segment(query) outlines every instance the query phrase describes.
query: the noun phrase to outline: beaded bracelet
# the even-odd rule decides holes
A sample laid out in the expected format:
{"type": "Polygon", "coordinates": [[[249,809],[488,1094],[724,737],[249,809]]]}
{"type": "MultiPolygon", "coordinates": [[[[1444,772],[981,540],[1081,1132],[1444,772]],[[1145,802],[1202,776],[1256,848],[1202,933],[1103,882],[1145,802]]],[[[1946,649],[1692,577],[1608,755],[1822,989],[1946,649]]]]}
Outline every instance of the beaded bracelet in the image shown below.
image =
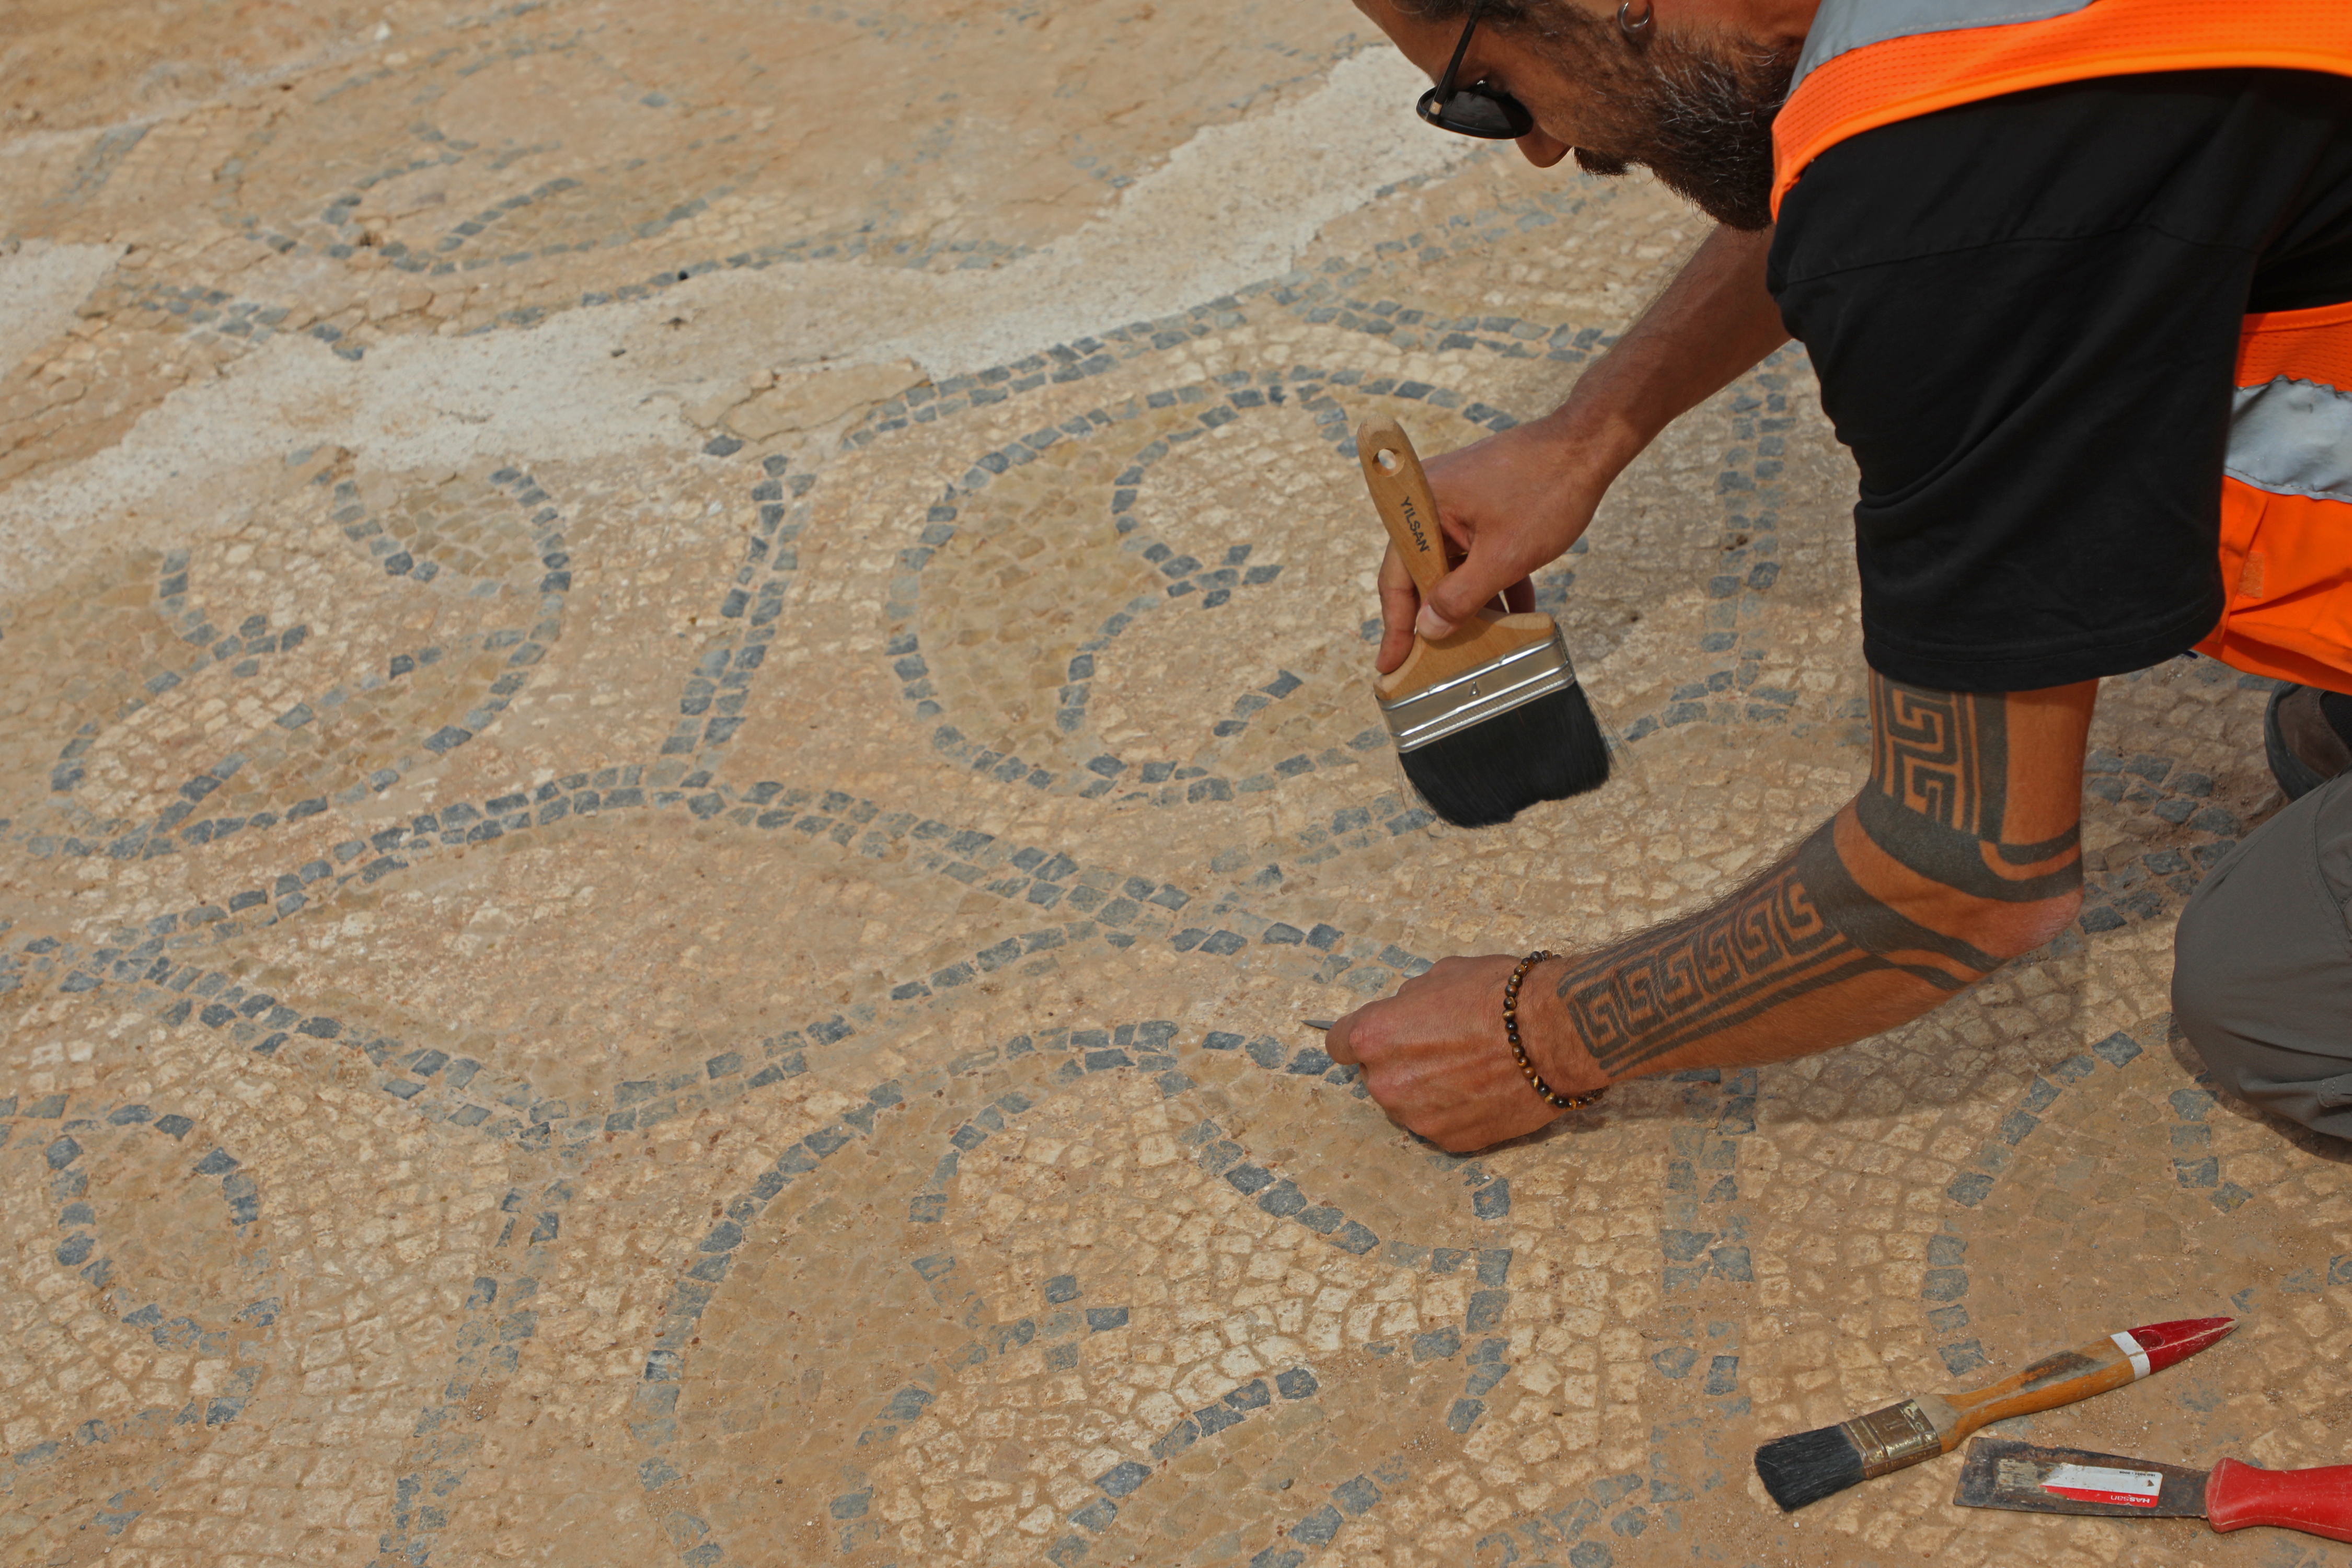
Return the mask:
{"type": "Polygon", "coordinates": [[[1539,1077],[1528,1057],[1521,1038],[1517,1017],[1518,993],[1525,977],[1535,964],[1556,955],[1546,950],[1537,950],[1519,961],[1506,985],[1503,1005],[1503,1018],[1507,1037],[1517,1064],[1537,1094],[1552,1107],[1565,1110],[1581,1109],[1596,1102],[1607,1092],[1607,1085],[1583,1095],[1559,1096],[1539,1077]]]}

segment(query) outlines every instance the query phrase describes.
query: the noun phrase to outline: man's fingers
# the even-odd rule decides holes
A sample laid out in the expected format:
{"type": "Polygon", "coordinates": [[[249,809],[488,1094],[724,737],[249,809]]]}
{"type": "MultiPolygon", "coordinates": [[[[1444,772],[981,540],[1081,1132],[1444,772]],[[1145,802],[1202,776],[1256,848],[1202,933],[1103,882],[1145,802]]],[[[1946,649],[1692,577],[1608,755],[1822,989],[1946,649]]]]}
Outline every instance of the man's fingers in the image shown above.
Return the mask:
{"type": "MultiPolygon", "coordinates": [[[[1527,569],[1496,547],[1473,548],[1471,554],[1444,578],[1421,607],[1415,628],[1424,637],[1444,637],[1471,618],[1477,611],[1527,582],[1527,569]]],[[[1532,606],[1531,589],[1526,600],[1532,606]]]]}
{"type": "Polygon", "coordinates": [[[1391,673],[1402,663],[1412,649],[1413,620],[1421,605],[1418,592],[1401,555],[1391,544],[1384,556],[1378,579],[1384,633],[1376,660],[1376,668],[1382,674],[1391,673]]]}
{"type": "Polygon", "coordinates": [[[1360,1064],[1360,1059],[1353,1048],[1349,1038],[1350,1029],[1356,1015],[1351,1013],[1334,1021],[1325,1037],[1325,1050],[1334,1062],[1352,1066],[1360,1064]]]}

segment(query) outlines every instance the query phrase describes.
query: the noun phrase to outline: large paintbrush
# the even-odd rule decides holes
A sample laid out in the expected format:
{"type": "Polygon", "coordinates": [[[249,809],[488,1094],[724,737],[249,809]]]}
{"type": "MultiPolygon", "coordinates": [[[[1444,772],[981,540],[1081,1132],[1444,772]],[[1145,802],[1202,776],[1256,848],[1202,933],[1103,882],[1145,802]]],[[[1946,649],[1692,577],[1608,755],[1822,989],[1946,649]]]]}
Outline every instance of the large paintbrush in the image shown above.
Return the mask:
{"type": "MultiPolygon", "coordinates": [[[[1404,664],[1377,682],[1380,704],[1408,779],[1438,815],[1458,826],[1501,824],[1538,801],[1567,798],[1605,784],[1611,765],[1606,742],[1574,674],[1557,625],[1547,615],[1480,612],[1444,639],[1416,638],[1404,664]]],[[[1376,414],[1360,424],[1356,439],[1365,479],[1391,541],[1424,598],[1448,573],[1435,501],[1410,440],[1394,419],[1376,414]]]]}
{"type": "Polygon", "coordinates": [[[2069,1404],[2134,1382],[2208,1347],[2232,1331],[2234,1319],[2211,1318],[2172,1321],[2135,1328],[2041,1359],[2006,1380],[1969,1392],[1918,1395],[1838,1425],[1776,1439],[1756,1451],[1755,1468],[1776,1504],[1790,1511],[1849,1487],[1949,1451],[1987,1423],[2069,1404]]]}

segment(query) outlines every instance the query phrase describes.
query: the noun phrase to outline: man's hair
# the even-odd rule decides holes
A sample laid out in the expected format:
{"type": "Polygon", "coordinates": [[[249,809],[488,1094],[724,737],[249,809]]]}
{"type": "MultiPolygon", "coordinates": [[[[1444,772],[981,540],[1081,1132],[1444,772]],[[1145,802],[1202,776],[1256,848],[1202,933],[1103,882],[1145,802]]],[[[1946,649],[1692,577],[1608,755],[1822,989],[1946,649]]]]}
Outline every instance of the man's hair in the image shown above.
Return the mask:
{"type": "MultiPolygon", "coordinates": [[[[1534,33],[1540,37],[1560,37],[1566,33],[1593,33],[1602,22],[1559,0],[1487,0],[1477,15],[1478,25],[1503,33],[1534,33]]],[[[1422,21],[1460,21],[1470,13],[1470,0],[1394,0],[1397,9],[1422,21]]]]}
{"type": "MultiPolygon", "coordinates": [[[[1480,13],[1480,25],[1515,32],[1531,32],[1549,37],[1591,26],[1593,19],[1558,0],[1487,0],[1480,13]]],[[[1398,10],[1425,22],[1458,21],[1465,17],[1473,0],[1393,0],[1398,10]]]]}

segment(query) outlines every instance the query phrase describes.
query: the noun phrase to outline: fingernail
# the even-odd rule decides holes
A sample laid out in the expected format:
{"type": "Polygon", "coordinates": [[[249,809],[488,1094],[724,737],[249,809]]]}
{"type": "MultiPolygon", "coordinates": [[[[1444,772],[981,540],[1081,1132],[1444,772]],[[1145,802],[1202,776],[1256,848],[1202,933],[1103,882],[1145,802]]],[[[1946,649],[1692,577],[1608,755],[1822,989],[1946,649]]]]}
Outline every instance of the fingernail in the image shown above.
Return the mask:
{"type": "Polygon", "coordinates": [[[1448,636],[1455,629],[1454,625],[1444,618],[1430,605],[1424,604],[1420,610],[1416,618],[1415,628],[1417,635],[1425,639],[1438,639],[1448,636]]]}

